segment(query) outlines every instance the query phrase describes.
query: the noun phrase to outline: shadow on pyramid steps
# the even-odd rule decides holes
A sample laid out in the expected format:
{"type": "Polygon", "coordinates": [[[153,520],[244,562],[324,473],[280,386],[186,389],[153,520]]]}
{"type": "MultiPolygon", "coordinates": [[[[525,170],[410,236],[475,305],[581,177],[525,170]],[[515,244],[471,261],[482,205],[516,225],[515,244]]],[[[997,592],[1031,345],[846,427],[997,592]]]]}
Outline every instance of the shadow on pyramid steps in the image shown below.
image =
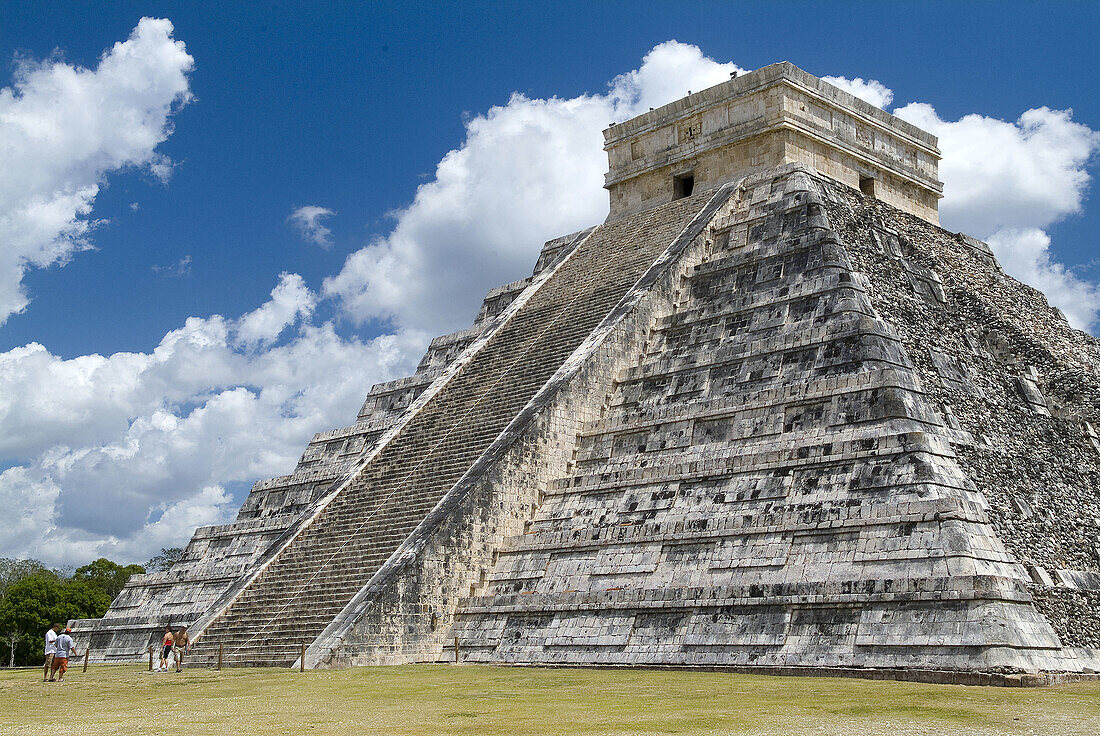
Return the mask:
{"type": "Polygon", "coordinates": [[[612,214],[605,224],[547,243],[531,277],[490,292],[473,327],[435,340],[414,376],[373,388],[354,427],[317,435],[293,475],[258,483],[234,525],[201,529],[172,573],[135,579],[103,619],[84,626],[111,657],[141,651],[167,614],[194,624],[196,665],[283,666],[319,667],[445,661],[543,665],[713,667],[782,673],[831,673],[989,684],[1035,684],[1100,670],[1100,437],[1100,344],[1070,327],[1040,294],[1006,276],[985,244],[938,228],[935,138],[785,63],[719,85],[605,130],[612,214]]]}

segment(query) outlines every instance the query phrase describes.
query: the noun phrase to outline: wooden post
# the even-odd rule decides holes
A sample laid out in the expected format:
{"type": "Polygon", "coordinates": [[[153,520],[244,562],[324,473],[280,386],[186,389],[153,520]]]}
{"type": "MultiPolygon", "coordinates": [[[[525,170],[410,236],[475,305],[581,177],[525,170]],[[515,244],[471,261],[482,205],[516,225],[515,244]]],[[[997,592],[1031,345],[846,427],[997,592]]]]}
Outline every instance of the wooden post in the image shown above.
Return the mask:
{"type": "Polygon", "coordinates": [[[153,647],[152,644],[149,648],[149,671],[153,671],[153,647]]]}
{"type": "Polygon", "coordinates": [[[458,664],[459,662],[459,640],[457,635],[454,641],[454,645],[455,663],[458,664]]]}
{"type": "Polygon", "coordinates": [[[220,671],[222,667],[224,647],[224,644],[219,644],[219,648],[217,665],[216,669],[220,671]]]}
{"type": "Polygon", "coordinates": [[[306,644],[304,641],[301,645],[300,670],[301,673],[304,673],[305,664],[306,644]]]}
{"type": "Polygon", "coordinates": [[[89,659],[90,651],[90,647],[88,647],[85,652],[82,672],[86,673],[88,668],[89,659]]]}

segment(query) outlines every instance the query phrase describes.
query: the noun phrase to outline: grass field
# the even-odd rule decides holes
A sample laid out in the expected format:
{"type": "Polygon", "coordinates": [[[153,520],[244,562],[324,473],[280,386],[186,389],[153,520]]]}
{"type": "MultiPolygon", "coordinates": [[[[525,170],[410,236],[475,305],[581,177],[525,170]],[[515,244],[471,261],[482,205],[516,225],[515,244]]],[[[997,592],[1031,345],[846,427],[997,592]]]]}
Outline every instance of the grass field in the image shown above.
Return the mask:
{"type": "Polygon", "coordinates": [[[1100,681],[1027,690],[818,678],[790,678],[679,671],[538,669],[477,666],[423,665],[298,673],[286,670],[193,670],[182,673],[148,673],[135,666],[92,666],[87,673],[71,670],[64,684],[42,684],[40,671],[0,671],[0,734],[301,734],[846,734],[1100,734],[1100,681]]]}

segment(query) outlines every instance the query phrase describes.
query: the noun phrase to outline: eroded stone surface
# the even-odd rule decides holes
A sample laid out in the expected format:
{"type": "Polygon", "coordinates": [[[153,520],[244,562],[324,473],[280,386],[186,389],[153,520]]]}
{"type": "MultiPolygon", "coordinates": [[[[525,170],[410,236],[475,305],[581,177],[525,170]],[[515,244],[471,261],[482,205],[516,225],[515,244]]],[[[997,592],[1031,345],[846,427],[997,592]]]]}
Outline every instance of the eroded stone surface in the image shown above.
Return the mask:
{"type": "Polygon", "coordinates": [[[788,163],[801,163],[854,188],[864,187],[878,199],[938,224],[938,203],[943,188],[937,177],[939,154],[936,137],[785,62],[761,68],[608,128],[604,133],[610,166],[605,185],[610,191],[611,219],[670,201],[683,192],[684,184],[703,191],[750,174],[788,163]]]}
{"type": "MultiPolygon", "coordinates": [[[[198,527],[179,562],[166,572],[132,576],[103,619],[73,621],[75,633],[90,642],[94,657],[106,660],[134,658],[159,641],[165,625],[190,626],[242,575],[247,575],[264,553],[332,487],[354,468],[357,461],[376,446],[382,435],[396,423],[421,393],[440,375],[529,284],[533,276],[489,291],[472,327],[433,340],[413,375],[373,385],[352,426],[316,433],[291,474],[256,482],[232,524],[198,527]]],[[[547,242],[534,272],[538,274],[575,241],[577,233],[547,242]]]]}
{"type": "Polygon", "coordinates": [[[1004,275],[986,244],[936,227],[936,139],[785,65],[776,64],[607,130],[613,217],[595,229],[547,243],[531,278],[489,292],[473,328],[435,340],[414,376],[374,387],[353,427],[317,435],[293,475],[258,483],[233,525],[199,529],[183,562],[166,575],[136,577],[103,620],[84,625],[117,657],[145,645],[166,614],[196,620],[197,662],[212,662],[220,647],[231,664],[290,664],[305,644],[307,667],[451,659],[455,641],[464,662],[697,665],[804,670],[963,673],[975,683],[1019,673],[1098,670],[1100,583],[1100,342],[1071,328],[1039,293],[1004,275]],[[698,172],[693,195],[676,200],[682,171],[698,172]],[[867,175],[883,186],[859,187],[867,175]]]}
{"type": "MultiPolygon", "coordinates": [[[[910,251],[912,241],[899,239],[895,211],[832,182],[797,171],[749,180],[740,201],[712,221],[705,260],[687,273],[671,313],[652,324],[644,353],[619,375],[604,417],[583,429],[577,440],[577,470],[553,484],[526,533],[506,540],[485,587],[460,605],[455,631],[472,661],[807,666],[949,669],[1072,669],[1080,666],[1029,599],[1030,576],[1004,546],[984,492],[995,480],[955,449],[976,447],[974,416],[1019,415],[1025,423],[1052,422],[1022,393],[992,395],[975,373],[986,370],[1015,391],[1016,383],[990,362],[972,371],[958,347],[969,323],[954,304],[959,295],[936,274],[948,265],[910,251]]],[[[914,217],[902,220],[933,244],[959,240],[914,217]]],[[[1059,447],[1041,448],[1024,428],[1012,441],[1050,459],[1059,447]]],[[[1007,279],[985,254],[970,268],[1001,280],[1007,279]]],[[[1076,334],[1055,320],[1070,341],[1076,334]]]]}

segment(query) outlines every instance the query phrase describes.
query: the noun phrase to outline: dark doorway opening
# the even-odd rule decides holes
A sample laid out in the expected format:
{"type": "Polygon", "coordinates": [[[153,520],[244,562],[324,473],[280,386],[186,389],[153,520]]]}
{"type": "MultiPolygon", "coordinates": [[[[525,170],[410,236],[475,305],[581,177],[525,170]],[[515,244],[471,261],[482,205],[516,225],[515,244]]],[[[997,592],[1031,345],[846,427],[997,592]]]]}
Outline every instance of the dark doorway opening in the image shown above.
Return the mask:
{"type": "Polygon", "coordinates": [[[692,194],[694,186],[694,178],[692,173],[674,176],[674,199],[678,199],[690,196],[692,194]]]}
{"type": "Polygon", "coordinates": [[[672,177],[672,199],[682,199],[685,197],[691,197],[692,190],[695,190],[695,176],[691,173],[672,177]]]}
{"type": "Polygon", "coordinates": [[[859,181],[859,187],[862,193],[870,197],[876,197],[875,188],[875,179],[871,177],[861,177],[859,181]]]}

